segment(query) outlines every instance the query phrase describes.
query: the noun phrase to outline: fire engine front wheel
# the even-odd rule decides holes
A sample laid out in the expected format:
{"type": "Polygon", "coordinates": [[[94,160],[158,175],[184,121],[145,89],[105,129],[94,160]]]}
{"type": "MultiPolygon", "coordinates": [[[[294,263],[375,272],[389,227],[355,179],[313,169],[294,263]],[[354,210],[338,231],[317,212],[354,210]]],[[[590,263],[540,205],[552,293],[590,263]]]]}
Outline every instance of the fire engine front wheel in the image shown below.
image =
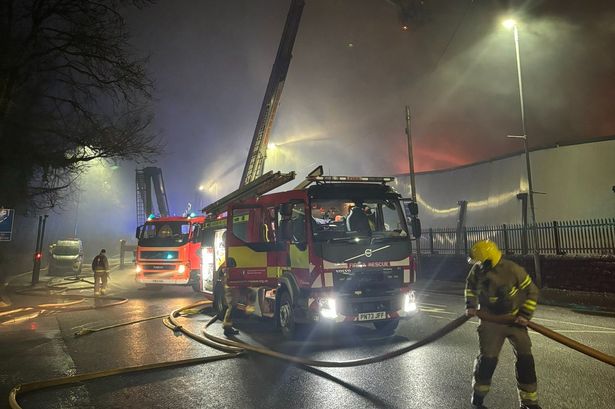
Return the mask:
{"type": "Polygon", "coordinates": [[[290,294],[286,290],[281,294],[278,315],[278,323],[281,330],[283,336],[287,339],[291,339],[295,336],[296,326],[293,306],[292,301],[290,294]]]}

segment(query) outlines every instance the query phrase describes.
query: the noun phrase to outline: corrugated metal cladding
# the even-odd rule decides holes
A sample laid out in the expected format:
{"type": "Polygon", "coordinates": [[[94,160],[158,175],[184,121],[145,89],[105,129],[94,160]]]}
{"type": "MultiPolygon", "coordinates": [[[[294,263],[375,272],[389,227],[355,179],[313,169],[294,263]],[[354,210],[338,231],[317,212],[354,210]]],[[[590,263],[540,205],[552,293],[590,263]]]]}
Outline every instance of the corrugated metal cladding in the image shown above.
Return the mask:
{"type": "MultiPolygon", "coordinates": [[[[458,201],[464,200],[468,201],[466,225],[471,226],[521,222],[521,202],[517,197],[518,192],[528,192],[525,159],[524,153],[513,156],[442,171],[418,173],[416,179],[420,216],[423,227],[455,227],[458,215],[458,201]]],[[[530,153],[534,191],[545,194],[534,194],[537,221],[592,219],[615,216],[615,137],[586,143],[541,149],[530,153]]],[[[411,196],[409,175],[399,175],[396,182],[396,189],[406,197],[411,196]]]]}

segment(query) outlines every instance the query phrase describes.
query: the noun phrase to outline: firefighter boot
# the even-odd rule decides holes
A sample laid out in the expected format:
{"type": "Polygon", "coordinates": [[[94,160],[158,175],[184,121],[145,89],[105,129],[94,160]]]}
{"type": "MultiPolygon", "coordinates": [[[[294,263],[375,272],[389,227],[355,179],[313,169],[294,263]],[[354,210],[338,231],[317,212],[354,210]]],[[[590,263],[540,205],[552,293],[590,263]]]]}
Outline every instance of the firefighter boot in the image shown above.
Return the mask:
{"type": "Polygon", "coordinates": [[[233,336],[239,334],[239,331],[233,328],[232,316],[232,312],[233,308],[229,305],[226,309],[223,322],[222,324],[225,336],[230,337],[228,336],[233,336]]]}
{"type": "Polygon", "coordinates": [[[476,409],[487,409],[487,407],[483,405],[484,398],[485,397],[477,394],[473,394],[472,396],[471,403],[473,408],[476,409]]]}
{"type": "Polygon", "coordinates": [[[224,335],[228,337],[231,336],[238,335],[239,333],[240,332],[231,326],[227,326],[229,327],[224,327],[224,335]]]}

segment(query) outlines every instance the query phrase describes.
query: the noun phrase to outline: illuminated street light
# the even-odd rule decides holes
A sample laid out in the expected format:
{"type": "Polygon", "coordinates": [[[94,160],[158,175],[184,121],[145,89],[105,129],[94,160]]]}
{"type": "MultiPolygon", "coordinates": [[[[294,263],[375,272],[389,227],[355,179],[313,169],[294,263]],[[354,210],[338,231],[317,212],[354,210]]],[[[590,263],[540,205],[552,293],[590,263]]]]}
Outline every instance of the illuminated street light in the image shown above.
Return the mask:
{"type": "Polygon", "coordinates": [[[502,23],[505,28],[510,29],[511,29],[516,26],[516,21],[513,19],[510,18],[505,20],[504,19],[503,23],[502,23]]]}
{"type": "Polygon", "coordinates": [[[530,205],[532,224],[531,229],[532,235],[534,263],[537,284],[541,287],[541,276],[536,227],[536,221],[532,179],[530,158],[528,146],[528,142],[525,117],[525,111],[520,56],[519,38],[517,22],[513,19],[505,19],[502,24],[508,29],[512,29],[515,46],[515,50],[520,104],[522,128],[523,135],[508,135],[509,138],[513,138],[522,139],[524,144],[528,183],[528,194],[530,205]]]}

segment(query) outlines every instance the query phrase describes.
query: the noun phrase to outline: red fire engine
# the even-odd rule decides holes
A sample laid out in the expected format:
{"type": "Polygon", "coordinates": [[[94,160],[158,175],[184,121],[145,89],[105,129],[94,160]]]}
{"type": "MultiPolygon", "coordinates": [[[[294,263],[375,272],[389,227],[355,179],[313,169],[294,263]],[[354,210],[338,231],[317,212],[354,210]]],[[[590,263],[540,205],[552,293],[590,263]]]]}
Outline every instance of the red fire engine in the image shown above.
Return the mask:
{"type": "Polygon", "coordinates": [[[411,251],[411,235],[418,236],[420,232],[409,232],[406,220],[416,217],[416,204],[403,198],[387,184],[394,178],[311,176],[296,189],[278,193],[262,194],[294,178],[294,173],[284,174],[270,172],[204,209],[205,213],[212,216],[205,221],[203,239],[203,265],[201,289],[211,295],[219,315],[225,310],[224,283],[229,286],[240,309],[253,311],[254,316],[274,318],[285,336],[293,336],[296,324],[320,322],[370,322],[378,329],[390,331],[396,328],[400,320],[417,310],[411,285],[416,277],[411,251]]]}
{"type": "Polygon", "coordinates": [[[200,234],[205,218],[201,216],[194,216],[180,217],[170,216],[157,218],[150,216],[144,225],[138,227],[136,233],[138,241],[136,260],[136,281],[160,289],[162,285],[191,285],[196,292],[199,288],[199,280],[198,275],[201,268],[200,252],[201,246],[200,234]]]}
{"type": "Polygon", "coordinates": [[[294,334],[296,324],[324,321],[335,322],[371,322],[377,329],[394,330],[400,319],[417,310],[411,285],[415,278],[415,267],[411,252],[411,234],[415,239],[421,235],[416,202],[404,199],[388,184],[394,178],[322,176],[322,167],[317,168],[295,189],[283,192],[268,193],[294,178],[294,172],[285,174],[269,172],[263,175],[269,138],[292,56],[292,52],[305,0],[292,0],[255,129],[239,189],[203,209],[207,218],[203,232],[201,290],[209,294],[219,315],[225,310],[225,282],[231,291],[233,300],[239,307],[257,316],[274,318],[284,334],[289,337],[294,334]],[[406,222],[411,221],[411,233],[406,222]]]}

